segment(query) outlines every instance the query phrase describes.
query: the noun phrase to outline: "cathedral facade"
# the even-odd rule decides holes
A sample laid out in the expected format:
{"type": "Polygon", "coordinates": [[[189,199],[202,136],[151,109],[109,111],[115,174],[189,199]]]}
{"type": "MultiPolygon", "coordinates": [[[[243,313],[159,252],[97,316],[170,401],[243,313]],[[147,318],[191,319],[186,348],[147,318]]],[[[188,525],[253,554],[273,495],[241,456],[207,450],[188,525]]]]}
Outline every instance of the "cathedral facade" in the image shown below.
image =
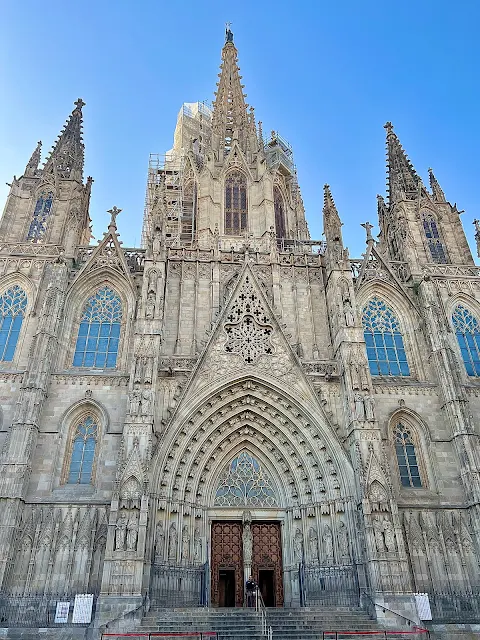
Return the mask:
{"type": "Polygon", "coordinates": [[[83,177],[82,103],[79,99],[42,169],[40,142],[20,178],[14,178],[0,225],[0,352],[1,456],[0,583],[3,596],[95,594],[98,617],[112,618],[138,606],[145,596],[160,606],[242,606],[245,579],[252,574],[270,607],[322,602],[323,595],[390,594],[394,601],[414,592],[472,592],[480,588],[480,279],[456,207],[448,202],[432,171],[427,189],[409,161],[391,124],[386,123],[388,198],[378,197],[378,240],[365,222],[366,248],[363,259],[351,259],[343,244],[340,218],[329,187],[324,185],[324,240],[310,239],[290,146],[274,131],[266,141],[253,109],[246,104],[232,33],[228,31],[212,110],[201,102],[182,106],[171,151],[150,163],[142,249],[125,249],[119,241],[116,206],[110,210],[111,222],[99,246],[90,246],[89,202],[93,179],[83,177]]]}

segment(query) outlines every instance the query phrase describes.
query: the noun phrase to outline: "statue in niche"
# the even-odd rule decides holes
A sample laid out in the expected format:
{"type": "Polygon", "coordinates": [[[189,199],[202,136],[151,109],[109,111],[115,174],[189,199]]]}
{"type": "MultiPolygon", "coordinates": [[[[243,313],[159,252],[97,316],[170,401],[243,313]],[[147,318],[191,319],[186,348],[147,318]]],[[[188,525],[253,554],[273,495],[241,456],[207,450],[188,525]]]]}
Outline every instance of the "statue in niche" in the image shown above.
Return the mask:
{"type": "Polygon", "coordinates": [[[325,555],[327,561],[333,561],[334,556],[333,543],[333,536],[330,528],[327,524],[324,529],[323,540],[325,555]]]}
{"type": "Polygon", "coordinates": [[[135,416],[139,414],[140,408],[141,392],[137,391],[133,391],[131,392],[130,403],[130,415],[135,416]]]}
{"type": "Polygon", "coordinates": [[[200,534],[200,531],[199,527],[195,527],[194,538],[194,560],[198,562],[201,561],[202,557],[202,542],[200,534]]]}
{"type": "Polygon", "coordinates": [[[127,522],[128,524],[126,513],[122,511],[119,517],[116,522],[115,539],[115,550],[120,551],[124,551],[125,547],[125,541],[127,526],[127,522]]]}
{"type": "Polygon", "coordinates": [[[156,528],[155,535],[155,556],[159,558],[163,558],[164,548],[165,535],[162,523],[158,523],[156,528]]]}
{"type": "Polygon", "coordinates": [[[313,527],[311,527],[309,533],[309,551],[310,557],[313,562],[318,562],[318,538],[316,529],[313,527]]]}
{"type": "Polygon", "coordinates": [[[135,383],[141,383],[143,382],[144,374],[144,365],[145,361],[144,357],[140,356],[136,359],[135,369],[134,380],[135,383]]]}
{"type": "Polygon", "coordinates": [[[156,296],[155,292],[150,292],[147,297],[146,306],[146,318],[149,319],[153,319],[155,314],[156,296]]]}
{"type": "Polygon", "coordinates": [[[343,308],[346,326],[351,327],[355,326],[355,318],[350,300],[346,299],[343,304],[343,308]]]}
{"type": "Polygon", "coordinates": [[[383,526],[383,535],[385,547],[388,552],[392,552],[396,551],[396,544],[394,528],[390,518],[385,517],[382,524],[383,526]]]}
{"type": "Polygon", "coordinates": [[[248,510],[243,513],[243,528],[242,539],[243,547],[244,565],[251,565],[252,560],[253,548],[253,538],[251,530],[251,514],[248,510]]]}
{"type": "Polygon", "coordinates": [[[153,256],[156,261],[159,257],[161,250],[161,229],[158,227],[156,227],[154,233],[153,241],[152,246],[153,256]]]}
{"type": "Polygon", "coordinates": [[[297,527],[295,534],[293,542],[294,558],[296,562],[301,562],[303,555],[303,537],[300,529],[297,527]]]}
{"type": "Polygon", "coordinates": [[[358,392],[354,394],[355,414],[355,418],[359,421],[363,422],[365,419],[365,408],[363,396],[358,392]]]}
{"type": "Polygon", "coordinates": [[[153,270],[149,272],[148,289],[148,293],[152,293],[156,294],[157,286],[157,271],[153,270]]]}
{"type": "Polygon", "coordinates": [[[364,404],[366,417],[367,421],[373,422],[375,419],[375,399],[371,394],[367,394],[364,398],[364,404]]]}
{"type": "Polygon", "coordinates": [[[134,510],[128,521],[127,527],[126,540],[126,545],[127,551],[135,551],[137,546],[137,542],[139,526],[138,521],[138,514],[134,510]]]}
{"type": "Polygon", "coordinates": [[[379,518],[374,518],[373,523],[374,534],[377,551],[381,553],[387,551],[384,538],[384,528],[382,523],[379,518]]]}
{"type": "Polygon", "coordinates": [[[176,559],[177,535],[176,525],[173,522],[170,528],[169,543],[169,551],[168,555],[169,559],[176,559]]]}
{"type": "Polygon", "coordinates": [[[186,562],[189,558],[190,537],[188,533],[188,525],[184,525],[182,532],[182,560],[186,562]]]}
{"type": "Polygon", "coordinates": [[[345,524],[342,520],[339,525],[338,536],[338,546],[340,553],[341,557],[349,557],[348,540],[348,534],[347,529],[345,524]]]}
{"type": "Polygon", "coordinates": [[[153,358],[151,357],[145,357],[144,376],[144,383],[146,384],[150,384],[152,383],[153,375],[153,358]]]}
{"type": "Polygon", "coordinates": [[[141,401],[141,415],[144,416],[149,416],[151,413],[151,394],[150,390],[147,389],[142,392],[141,401]]]}

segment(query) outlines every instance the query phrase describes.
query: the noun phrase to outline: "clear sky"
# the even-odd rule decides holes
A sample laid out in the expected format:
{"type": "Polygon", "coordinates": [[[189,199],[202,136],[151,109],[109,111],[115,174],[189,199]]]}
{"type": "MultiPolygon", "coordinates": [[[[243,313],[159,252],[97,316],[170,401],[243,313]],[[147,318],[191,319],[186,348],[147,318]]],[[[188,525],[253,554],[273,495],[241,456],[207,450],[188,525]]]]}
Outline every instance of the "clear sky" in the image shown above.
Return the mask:
{"type": "Polygon", "coordinates": [[[292,144],[312,238],[321,238],[322,184],[329,182],[344,224],[344,238],[353,258],[364,251],[364,230],[358,225],[366,220],[376,222],[376,193],[385,193],[385,122],[390,119],[418,173],[428,183],[428,166],[432,167],[449,200],[465,210],[463,221],[473,249],[473,219],[480,216],[479,174],[480,164],[479,89],[480,39],[478,35],[480,0],[371,0],[221,1],[85,0],[81,3],[56,0],[2,0],[0,34],[1,90],[0,113],[0,199],[3,207],[12,176],[21,174],[39,138],[48,152],[78,97],[84,98],[84,137],[86,148],[86,174],[94,177],[91,207],[95,237],[101,238],[109,217],[105,211],[115,205],[123,209],[117,221],[124,246],[140,245],[146,179],[149,153],[163,153],[171,147],[177,112],[183,102],[212,101],[224,38],[224,23],[231,20],[248,102],[253,105],[267,135],[274,128],[292,144]]]}

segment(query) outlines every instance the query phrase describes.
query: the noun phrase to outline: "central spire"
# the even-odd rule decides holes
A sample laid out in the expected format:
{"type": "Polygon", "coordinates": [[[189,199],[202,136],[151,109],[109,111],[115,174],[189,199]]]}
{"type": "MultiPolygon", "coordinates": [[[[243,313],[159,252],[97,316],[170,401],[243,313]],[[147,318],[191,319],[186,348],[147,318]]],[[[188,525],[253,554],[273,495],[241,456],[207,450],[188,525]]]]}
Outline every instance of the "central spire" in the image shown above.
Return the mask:
{"type": "Polygon", "coordinates": [[[400,142],[397,135],[393,132],[393,126],[391,122],[387,122],[384,126],[387,133],[387,164],[389,195],[389,203],[391,204],[398,200],[404,199],[411,200],[417,197],[419,185],[419,178],[400,142]]]}
{"type": "Polygon", "coordinates": [[[82,107],[86,104],[80,98],[74,103],[75,108],[66,123],[58,138],[46,163],[44,169],[44,173],[55,172],[62,178],[70,178],[82,180],[83,175],[84,153],[84,146],[82,136],[82,107]]]}
{"type": "Polygon", "coordinates": [[[233,142],[237,140],[241,150],[246,151],[248,135],[255,131],[255,125],[252,114],[247,114],[247,106],[239,72],[237,50],[233,42],[233,34],[228,23],[225,35],[225,42],[222,52],[222,60],[219,77],[218,88],[213,106],[212,129],[220,152],[223,148],[225,156],[230,150],[233,142]]]}

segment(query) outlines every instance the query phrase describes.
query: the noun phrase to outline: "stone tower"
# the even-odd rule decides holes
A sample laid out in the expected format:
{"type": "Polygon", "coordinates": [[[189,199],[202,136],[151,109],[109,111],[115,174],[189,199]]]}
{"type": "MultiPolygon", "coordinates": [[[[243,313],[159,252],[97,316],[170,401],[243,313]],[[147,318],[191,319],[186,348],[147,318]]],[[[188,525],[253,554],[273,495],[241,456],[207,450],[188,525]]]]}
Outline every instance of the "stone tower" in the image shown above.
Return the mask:
{"type": "Polygon", "coordinates": [[[480,502],[478,433],[480,361],[480,276],[469,249],[456,207],[449,204],[432,171],[428,190],[409,161],[390,123],[387,127],[388,200],[378,196],[379,241],[365,221],[366,249],[362,259],[351,258],[343,243],[341,219],[328,184],[324,189],[324,240],[310,239],[291,146],[274,130],[266,141],[244,93],[232,32],[227,30],[214,104],[184,103],[178,116],[173,147],[164,157],[151,157],[141,248],[124,248],[119,239],[119,209],[115,206],[102,241],[91,247],[89,205],[92,178],[83,183],[82,100],[76,106],[41,170],[39,142],[22,177],[14,179],[0,226],[0,400],[2,415],[0,558],[2,592],[17,600],[25,596],[72,602],[76,593],[92,593],[96,599],[96,627],[139,608],[147,592],[152,606],[242,606],[245,579],[251,572],[270,606],[324,604],[326,579],[329,596],[358,606],[363,590],[386,605],[414,615],[411,592],[471,592],[479,587],[480,502]]]}

